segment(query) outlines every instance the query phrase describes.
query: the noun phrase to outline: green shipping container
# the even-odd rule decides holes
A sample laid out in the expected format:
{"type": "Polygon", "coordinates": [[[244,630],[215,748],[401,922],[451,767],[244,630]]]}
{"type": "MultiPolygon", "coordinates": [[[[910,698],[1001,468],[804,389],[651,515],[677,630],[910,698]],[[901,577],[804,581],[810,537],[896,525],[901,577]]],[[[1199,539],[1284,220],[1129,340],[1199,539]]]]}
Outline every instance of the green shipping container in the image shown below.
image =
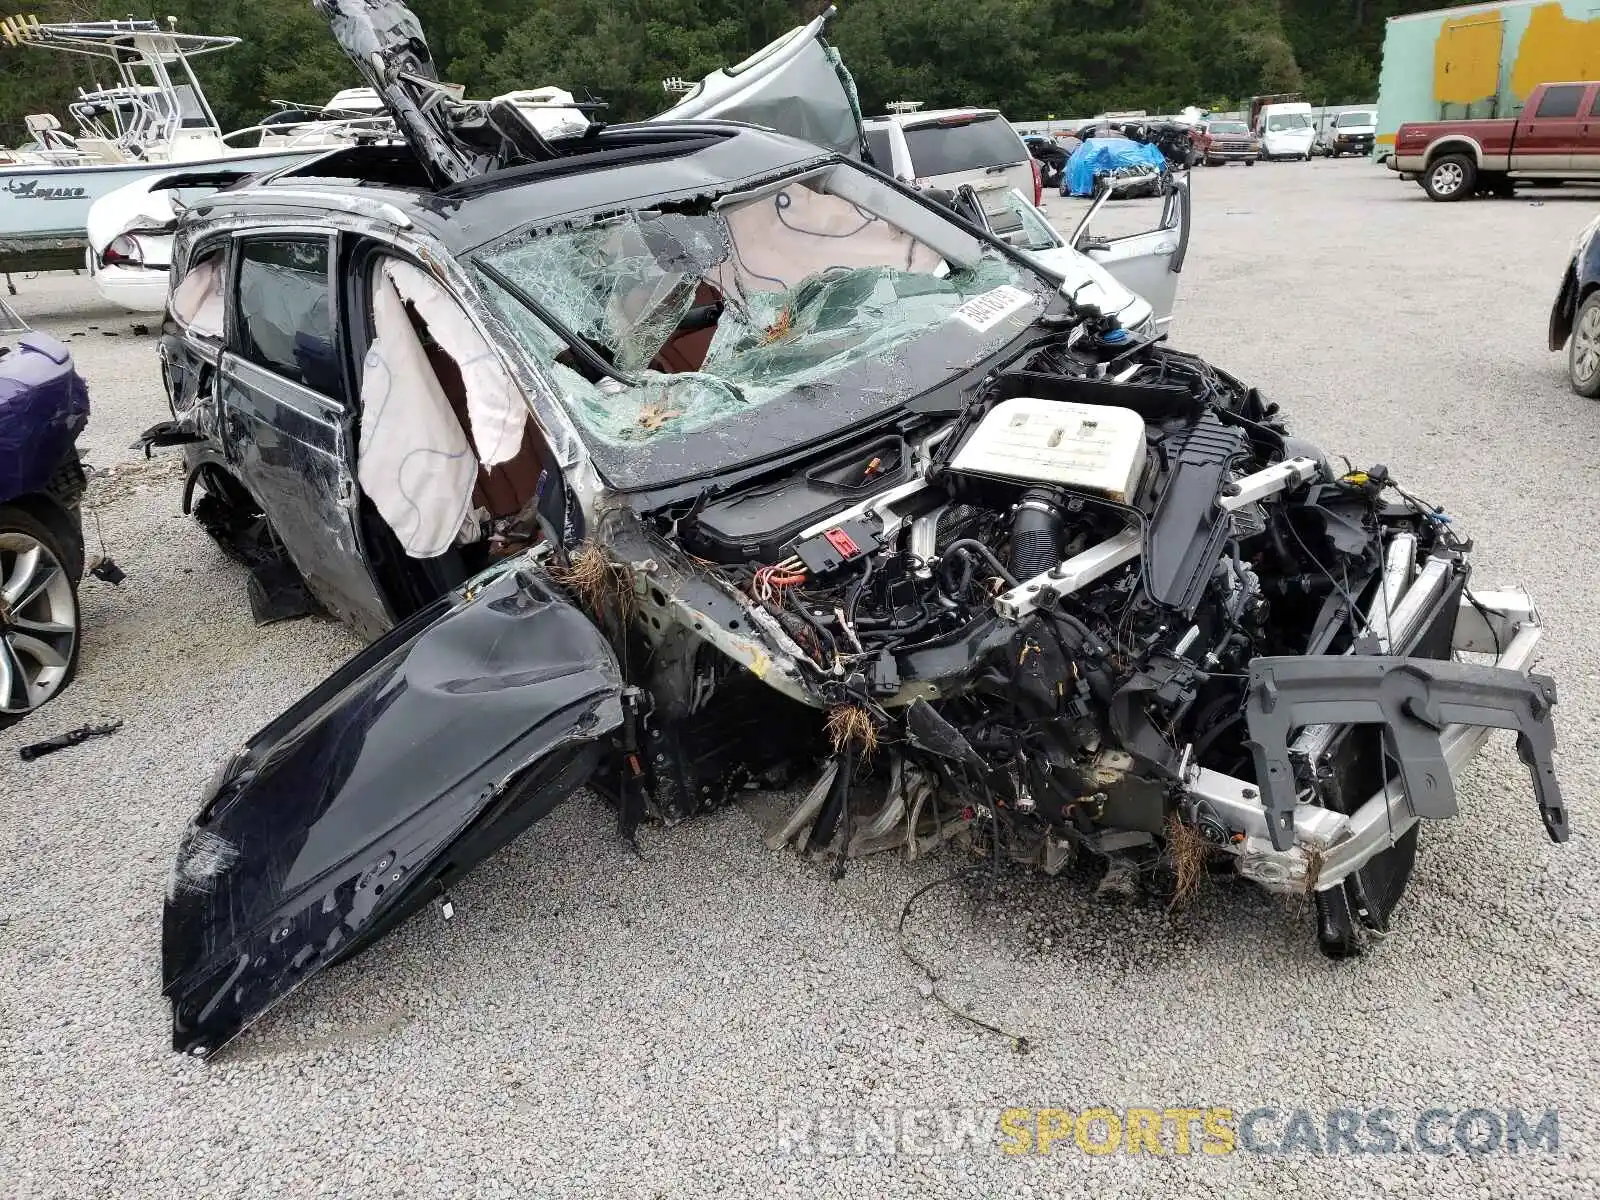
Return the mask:
{"type": "Polygon", "coordinates": [[[1600,79],[1600,0],[1514,0],[1510,3],[1478,4],[1395,17],[1387,20],[1380,81],[1374,157],[1380,162],[1391,153],[1398,128],[1404,122],[1516,116],[1531,90],[1540,83],[1600,79]]]}

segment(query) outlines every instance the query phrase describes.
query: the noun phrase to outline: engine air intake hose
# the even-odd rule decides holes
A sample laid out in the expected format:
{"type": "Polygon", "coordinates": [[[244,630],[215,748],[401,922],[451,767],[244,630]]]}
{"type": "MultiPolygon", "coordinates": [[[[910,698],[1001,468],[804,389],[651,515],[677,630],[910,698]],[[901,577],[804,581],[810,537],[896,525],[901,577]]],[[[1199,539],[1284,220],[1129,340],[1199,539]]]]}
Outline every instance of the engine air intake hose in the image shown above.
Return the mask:
{"type": "Polygon", "coordinates": [[[1061,560],[1064,541],[1064,517],[1054,491],[1047,488],[1030,488],[1024,491],[1014,510],[1010,534],[1010,563],[1012,572],[1019,580],[1024,582],[1057,566],[1061,560]]]}

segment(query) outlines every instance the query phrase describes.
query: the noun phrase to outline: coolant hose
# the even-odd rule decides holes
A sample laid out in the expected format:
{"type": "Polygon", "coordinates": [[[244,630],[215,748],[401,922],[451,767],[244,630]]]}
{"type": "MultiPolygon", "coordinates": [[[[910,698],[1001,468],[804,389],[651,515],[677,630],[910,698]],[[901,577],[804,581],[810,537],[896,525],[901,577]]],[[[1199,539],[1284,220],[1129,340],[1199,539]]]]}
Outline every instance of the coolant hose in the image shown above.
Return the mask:
{"type": "Polygon", "coordinates": [[[1024,491],[1014,510],[1010,535],[1010,563],[1012,572],[1020,581],[1027,581],[1057,566],[1061,561],[1064,539],[1064,518],[1053,491],[1046,488],[1030,488],[1024,491]]]}
{"type": "Polygon", "coordinates": [[[952,561],[958,556],[973,556],[985,563],[1001,578],[1008,588],[1015,588],[1019,582],[1014,573],[1006,569],[989,548],[973,538],[961,538],[946,547],[940,554],[941,570],[944,564],[952,561]]]}

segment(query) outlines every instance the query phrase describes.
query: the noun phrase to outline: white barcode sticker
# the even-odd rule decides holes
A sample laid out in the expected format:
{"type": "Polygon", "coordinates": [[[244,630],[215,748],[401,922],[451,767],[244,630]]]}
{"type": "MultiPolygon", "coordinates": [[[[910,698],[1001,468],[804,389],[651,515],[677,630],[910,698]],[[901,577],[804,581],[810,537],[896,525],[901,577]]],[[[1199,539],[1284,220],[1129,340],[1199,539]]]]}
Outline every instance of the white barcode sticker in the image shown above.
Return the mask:
{"type": "Polygon", "coordinates": [[[954,313],[955,318],[977,331],[982,332],[989,330],[1032,303],[1032,295],[1011,285],[1004,285],[965,302],[954,313]]]}

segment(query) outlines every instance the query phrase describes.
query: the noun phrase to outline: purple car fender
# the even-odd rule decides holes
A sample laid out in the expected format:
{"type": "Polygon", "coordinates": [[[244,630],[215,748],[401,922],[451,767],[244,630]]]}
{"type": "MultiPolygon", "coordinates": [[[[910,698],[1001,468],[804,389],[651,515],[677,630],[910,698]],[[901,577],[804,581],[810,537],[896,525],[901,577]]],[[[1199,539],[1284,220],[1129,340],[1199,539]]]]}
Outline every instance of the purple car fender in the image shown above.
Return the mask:
{"type": "Polygon", "coordinates": [[[70,452],[90,413],[87,387],[75,371],[68,347],[46,334],[34,331],[23,334],[16,347],[0,356],[0,504],[20,496],[42,492],[70,452]]]}

